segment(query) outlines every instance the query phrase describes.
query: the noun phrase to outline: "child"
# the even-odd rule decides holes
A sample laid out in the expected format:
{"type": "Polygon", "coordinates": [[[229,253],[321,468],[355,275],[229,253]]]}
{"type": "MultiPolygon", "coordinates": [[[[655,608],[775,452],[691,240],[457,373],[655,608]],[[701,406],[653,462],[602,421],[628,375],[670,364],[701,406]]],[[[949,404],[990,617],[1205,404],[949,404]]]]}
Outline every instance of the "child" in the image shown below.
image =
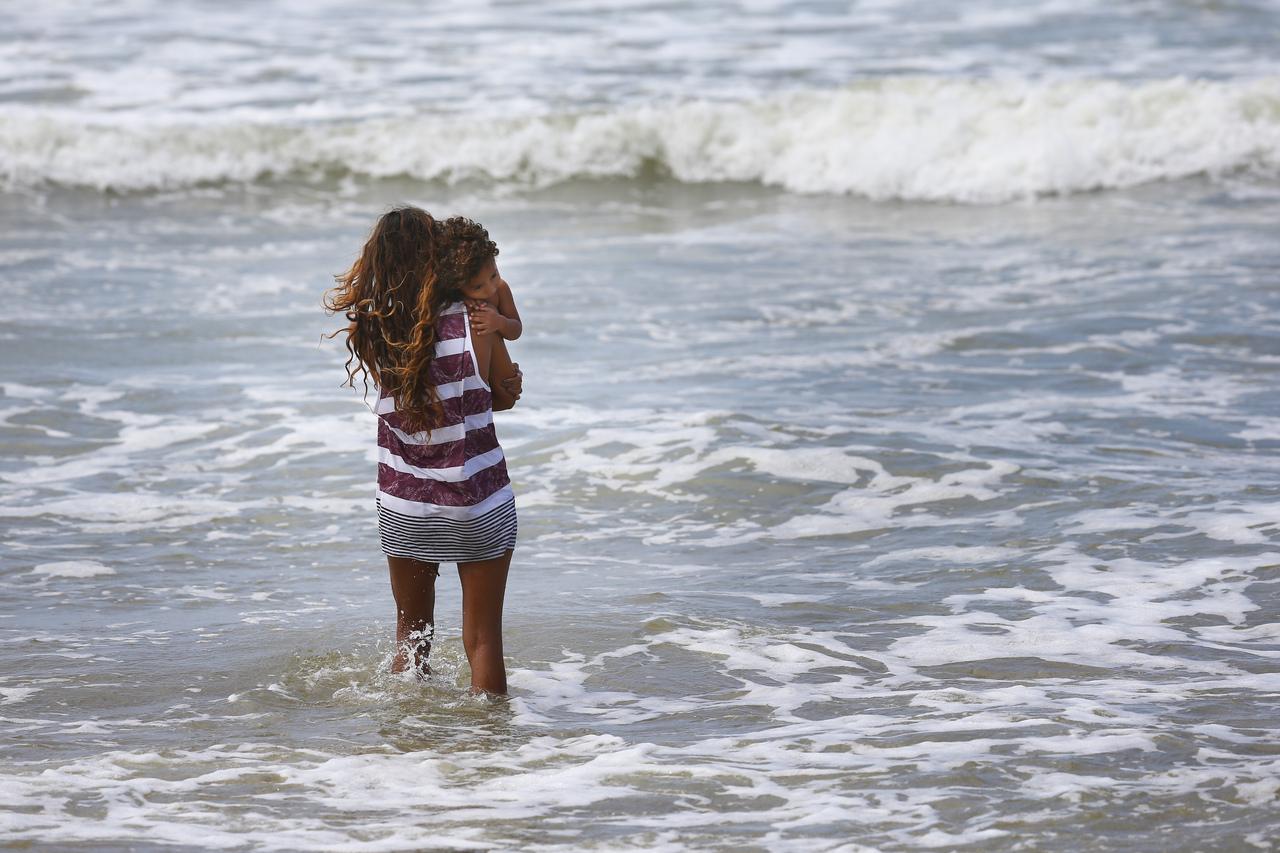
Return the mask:
{"type": "Polygon", "coordinates": [[[473,334],[495,333],[507,341],[514,341],[522,335],[522,324],[509,286],[501,276],[494,259],[480,276],[463,287],[462,291],[467,300],[473,334]]]}

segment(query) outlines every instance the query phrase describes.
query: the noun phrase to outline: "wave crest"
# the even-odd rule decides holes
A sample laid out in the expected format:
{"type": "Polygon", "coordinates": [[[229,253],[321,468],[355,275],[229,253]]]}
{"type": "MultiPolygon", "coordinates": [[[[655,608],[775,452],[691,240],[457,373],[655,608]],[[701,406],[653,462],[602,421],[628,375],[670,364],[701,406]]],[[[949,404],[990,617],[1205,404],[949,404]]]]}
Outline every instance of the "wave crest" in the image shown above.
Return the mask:
{"type": "Polygon", "coordinates": [[[1280,163],[1280,77],[1237,82],[1172,79],[1135,84],[1104,80],[1049,82],[896,77],[858,83],[838,90],[795,93],[739,103],[696,101],[679,104],[507,118],[433,115],[312,123],[273,119],[162,119],[134,115],[86,117],[71,110],[39,107],[10,108],[0,122],[0,176],[10,187],[48,184],[122,191],[170,189],[209,183],[247,182],[336,172],[373,178],[400,176],[429,181],[485,180],[541,186],[579,178],[640,178],[656,169],[682,182],[746,181],[807,193],[856,194],[871,198],[990,203],[1040,195],[1126,187],[1150,181],[1251,170],[1274,175],[1280,163]]]}

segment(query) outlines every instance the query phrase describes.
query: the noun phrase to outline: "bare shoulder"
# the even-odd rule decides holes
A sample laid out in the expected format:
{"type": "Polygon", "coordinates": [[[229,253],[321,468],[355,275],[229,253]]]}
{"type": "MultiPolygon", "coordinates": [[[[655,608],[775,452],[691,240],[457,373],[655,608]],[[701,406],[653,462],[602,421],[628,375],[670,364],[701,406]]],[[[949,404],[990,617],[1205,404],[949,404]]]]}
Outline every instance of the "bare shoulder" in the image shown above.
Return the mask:
{"type": "Polygon", "coordinates": [[[501,307],[510,309],[514,307],[514,299],[513,294],[509,285],[505,280],[502,280],[495,294],[495,299],[501,307]]]}

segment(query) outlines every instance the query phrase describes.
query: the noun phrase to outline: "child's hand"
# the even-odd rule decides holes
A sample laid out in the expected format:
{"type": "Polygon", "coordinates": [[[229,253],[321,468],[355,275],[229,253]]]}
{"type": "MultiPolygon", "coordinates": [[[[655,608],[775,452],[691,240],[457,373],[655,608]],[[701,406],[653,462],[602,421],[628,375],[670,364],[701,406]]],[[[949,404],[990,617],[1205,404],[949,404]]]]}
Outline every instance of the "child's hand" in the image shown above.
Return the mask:
{"type": "Polygon", "coordinates": [[[513,362],[512,365],[515,369],[515,375],[502,380],[501,384],[506,391],[516,400],[520,398],[522,390],[522,371],[519,370],[518,364],[513,362]]]}
{"type": "Polygon", "coordinates": [[[501,326],[502,318],[491,304],[484,302],[468,302],[470,320],[473,333],[479,335],[499,332],[501,326]]]}

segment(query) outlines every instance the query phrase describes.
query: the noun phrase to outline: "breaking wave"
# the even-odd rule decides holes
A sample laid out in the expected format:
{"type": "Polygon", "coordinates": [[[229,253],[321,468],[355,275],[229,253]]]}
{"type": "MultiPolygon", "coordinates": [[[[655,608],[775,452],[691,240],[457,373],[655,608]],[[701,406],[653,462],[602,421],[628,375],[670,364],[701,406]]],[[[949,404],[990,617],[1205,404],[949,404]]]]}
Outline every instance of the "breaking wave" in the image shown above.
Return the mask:
{"type": "Polygon", "coordinates": [[[852,84],[842,89],[793,93],[744,102],[699,101],[553,114],[500,117],[418,114],[411,116],[322,121],[291,119],[289,113],[151,116],[10,104],[0,116],[0,177],[10,188],[53,185],[121,191],[163,190],[213,183],[240,183],[338,174],[367,178],[401,177],[451,183],[474,180],[541,186],[577,179],[638,179],[658,174],[684,182],[752,182],[800,193],[853,194],[869,198],[984,203],[1136,185],[1147,182],[1245,171],[1274,176],[1280,163],[1280,77],[1228,82],[1176,78],[1140,83],[1093,79],[1061,82],[893,77],[852,84]]]}

